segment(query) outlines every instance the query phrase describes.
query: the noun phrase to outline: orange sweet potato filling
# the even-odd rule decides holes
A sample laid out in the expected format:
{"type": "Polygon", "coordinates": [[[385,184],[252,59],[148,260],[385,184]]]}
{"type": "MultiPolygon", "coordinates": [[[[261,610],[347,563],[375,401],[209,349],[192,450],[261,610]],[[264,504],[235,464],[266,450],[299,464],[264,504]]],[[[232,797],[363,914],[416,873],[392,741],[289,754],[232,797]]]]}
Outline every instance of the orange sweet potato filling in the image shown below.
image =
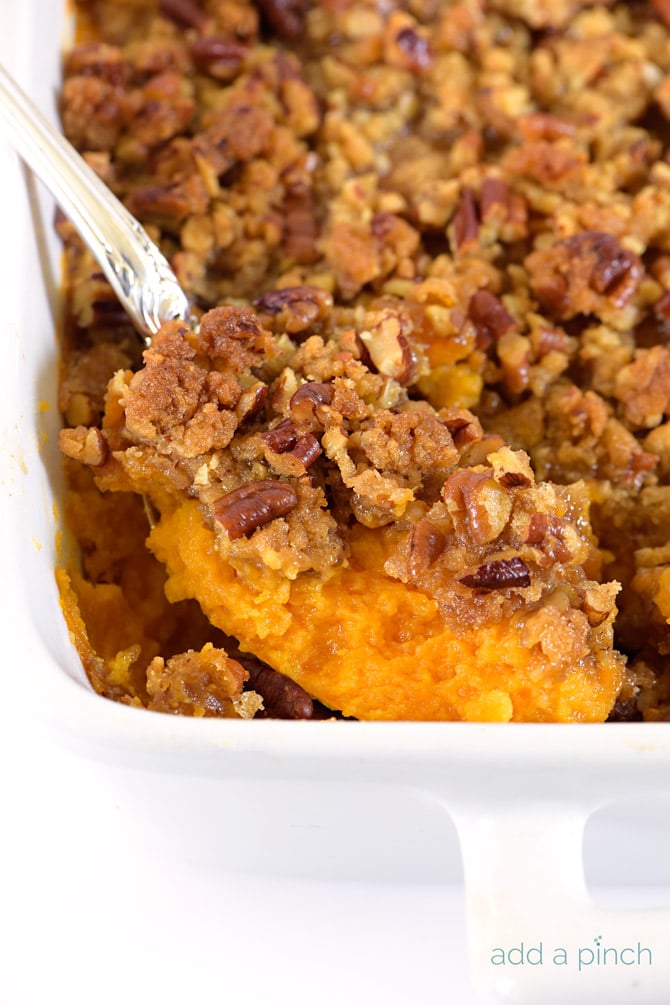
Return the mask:
{"type": "Polygon", "coordinates": [[[348,716],[365,719],[504,721],[601,721],[606,718],[621,685],[621,666],[606,648],[610,625],[605,628],[601,658],[589,655],[577,666],[568,659],[549,664],[541,645],[534,645],[523,617],[454,634],[445,623],[433,598],[387,577],[383,571],[386,546],[393,531],[385,534],[357,528],[352,540],[351,562],[326,578],[303,576],[290,583],[285,603],[260,595],[243,582],[217,551],[214,534],[203,523],[196,503],[186,502],[161,520],[149,537],[150,548],[169,571],[166,593],[171,601],[196,598],[212,623],[235,637],[257,655],[348,716]]]}

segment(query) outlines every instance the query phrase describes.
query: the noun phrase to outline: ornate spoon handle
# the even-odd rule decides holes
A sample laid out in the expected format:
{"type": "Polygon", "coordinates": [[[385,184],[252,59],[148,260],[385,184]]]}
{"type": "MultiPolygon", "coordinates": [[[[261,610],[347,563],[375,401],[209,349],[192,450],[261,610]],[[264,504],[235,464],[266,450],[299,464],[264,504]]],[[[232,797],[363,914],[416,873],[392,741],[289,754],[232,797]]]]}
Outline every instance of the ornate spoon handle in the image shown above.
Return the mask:
{"type": "Polygon", "coordinates": [[[140,333],[147,339],[167,320],[181,318],[188,322],[190,313],[188,300],[166,260],[139,223],[113,194],[71,145],[46,119],[2,66],[0,66],[0,120],[4,121],[9,140],[21,157],[46,185],[100,265],[118,298],[140,333]]]}

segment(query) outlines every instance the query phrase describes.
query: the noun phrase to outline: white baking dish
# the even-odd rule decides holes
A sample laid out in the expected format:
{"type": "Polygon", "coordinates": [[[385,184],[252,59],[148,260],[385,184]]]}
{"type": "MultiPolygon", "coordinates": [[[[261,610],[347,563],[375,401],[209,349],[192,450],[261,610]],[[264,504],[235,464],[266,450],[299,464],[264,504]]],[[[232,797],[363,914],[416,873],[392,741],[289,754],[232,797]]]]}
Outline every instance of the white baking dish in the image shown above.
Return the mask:
{"type": "MultiPolygon", "coordinates": [[[[35,702],[45,723],[83,756],[157,772],[159,777],[193,777],[193,798],[215,836],[231,812],[253,829],[260,821],[249,792],[265,800],[265,826],[280,836],[266,855],[264,869],[282,871],[291,852],[282,830],[295,802],[270,795],[292,785],[335,838],[347,827],[340,814],[358,813],[377,836],[391,831],[384,850],[360,839],[346,858],[352,875],[459,876],[458,851],[438,822],[437,806],[449,814],[457,829],[464,869],[473,980],[483,1001],[541,1003],[572,1001],[661,1005],[670,982],[670,910],[611,912],[592,905],[583,880],[582,845],[585,822],[598,807],[617,797],[664,795],[670,794],[670,725],[635,724],[595,726],[352,723],[190,720],[138,711],[97,698],[88,687],[61,617],[52,570],[59,559],[57,416],[56,408],[58,244],[52,235],[52,203],[4,148],[1,152],[4,233],[13,239],[0,241],[0,269],[4,327],[5,379],[1,401],[4,567],[9,588],[3,601],[4,638],[10,639],[15,666],[21,666],[21,700],[35,702]],[[248,797],[219,802],[217,791],[234,781],[248,797]]],[[[2,59],[52,117],[65,26],[56,4],[43,0],[3,8],[2,59]]],[[[184,830],[190,824],[169,801],[174,788],[167,784],[145,793],[166,826],[184,830]]],[[[620,845],[602,850],[609,863],[626,852],[620,845]]],[[[645,878],[670,882],[652,861],[645,878]]],[[[620,816],[617,835],[625,837],[634,824],[620,816]]],[[[308,868],[318,872],[320,856],[313,854],[308,868]]],[[[610,841],[609,831],[600,829],[598,841],[610,841]]]]}

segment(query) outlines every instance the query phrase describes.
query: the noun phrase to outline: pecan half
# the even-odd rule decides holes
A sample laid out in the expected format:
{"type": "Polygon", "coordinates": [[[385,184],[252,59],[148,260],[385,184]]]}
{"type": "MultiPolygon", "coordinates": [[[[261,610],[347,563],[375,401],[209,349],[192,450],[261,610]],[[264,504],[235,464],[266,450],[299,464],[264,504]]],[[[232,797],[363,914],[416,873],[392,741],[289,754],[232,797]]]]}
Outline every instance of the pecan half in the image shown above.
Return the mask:
{"type": "Polygon", "coordinates": [[[298,504],[297,490],[291,484],[281,481],[265,480],[245,484],[221,497],[213,505],[215,518],[227,532],[231,540],[249,536],[259,527],[277,518],[287,515],[298,504]]]}
{"type": "Polygon", "coordinates": [[[459,582],[468,587],[488,591],[503,589],[510,587],[524,588],[530,586],[530,570],[524,561],[518,557],[509,559],[497,560],[482,564],[475,573],[461,578],[459,582]]]}
{"type": "Polygon", "coordinates": [[[303,688],[291,679],[258,660],[240,655],[239,661],[249,674],[248,687],[260,694],[263,699],[263,712],[257,714],[256,718],[297,719],[314,719],[315,708],[314,702],[303,688]]]}

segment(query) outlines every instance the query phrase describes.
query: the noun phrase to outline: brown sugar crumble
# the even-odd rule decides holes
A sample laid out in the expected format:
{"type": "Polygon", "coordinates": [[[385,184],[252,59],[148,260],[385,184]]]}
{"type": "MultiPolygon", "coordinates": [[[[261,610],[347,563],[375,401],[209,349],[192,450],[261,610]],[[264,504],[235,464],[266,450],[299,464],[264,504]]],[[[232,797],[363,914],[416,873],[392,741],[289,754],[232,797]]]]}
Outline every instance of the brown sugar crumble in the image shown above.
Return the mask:
{"type": "Polygon", "coordinates": [[[57,222],[65,246],[68,313],[60,389],[69,522],[81,547],[81,568],[58,572],[65,616],[94,689],[109,698],[163,712],[198,716],[580,722],[670,719],[670,47],[670,15],[667,3],[505,0],[78,0],[79,44],[65,57],[61,115],[65,134],[163,249],[193,305],[196,326],[167,322],[144,352],[105,280],[66,219],[57,222]]]}

